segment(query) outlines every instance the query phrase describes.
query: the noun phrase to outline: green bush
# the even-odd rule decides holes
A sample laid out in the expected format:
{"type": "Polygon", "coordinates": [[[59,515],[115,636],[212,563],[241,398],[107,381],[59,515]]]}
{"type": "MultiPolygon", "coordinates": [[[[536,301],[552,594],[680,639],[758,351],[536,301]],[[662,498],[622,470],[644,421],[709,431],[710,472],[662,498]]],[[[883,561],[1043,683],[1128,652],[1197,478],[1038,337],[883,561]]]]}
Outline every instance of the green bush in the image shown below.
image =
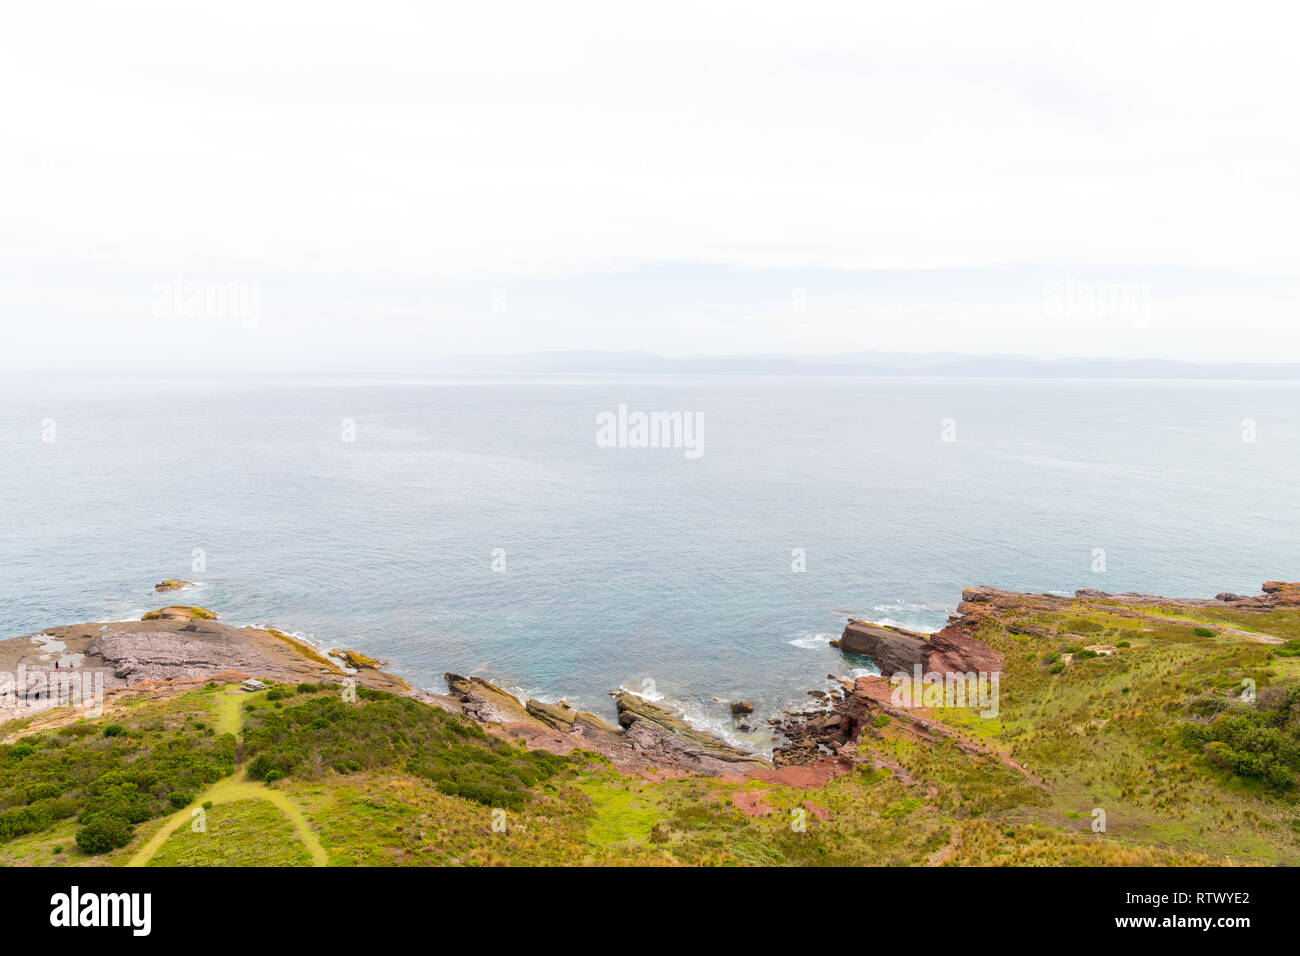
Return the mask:
{"type": "Polygon", "coordinates": [[[248,775],[251,779],[269,782],[280,779],[287,775],[298,760],[297,756],[286,749],[284,752],[258,754],[248,765],[248,775]]]}
{"type": "Polygon", "coordinates": [[[14,837],[43,830],[59,819],[65,819],[77,811],[75,806],[62,799],[40,801],[23,807],[11,808],[0,812],[0,840],[7,840],[14,837]]]}
{"type": "Polygon", "coordinates": [[[1295,771],[1300,764],[1300,743],[1294,733],[1285,729],[1286,720],[1293,703],[1289,694],[1281,708],[1270,710],[1251,709],[1247,711],[1221,714],[1209,723],[1186,723],[1179,729],[1184,746],[1203,752],[1212,764],[1236,775],[1263,780],[1275,787],[1284,788],[1293,785],[1295,771]]]}
{"type": "Polygon", "coordinates": [[[1193,635],[1200,637],[1212,637],[1216,634],[1213,630],[1205,627],[1197,627],[1192,630],[1193,635]]]}
{"type": "Polygon", "coordinates": [[[335,773],[352,773],[396,768],[431,781],[441,792],[496,807],[523,808],[529,789],[568,766],[567,758],[515,746],[488,735],[481,727],[463,718],[418,702],[365,687],[358,689],[358,702],[349,704],[332,695],[314,697],[286,705],[280,710],[259,709],[246,723],[244,743],[252,758],[248,765],[249,777],[267,781],[289,776],[308,779],[335,773]]]}
{"type": "Polygon", "coordinates": [[[36,801],[60,796],[64,790],[58,782],[34,782],[26,788],[25,802],[29,804],[36,801]]]}
{"type": "Polygon", "coordinates": [[[76,841],[83,851],[89,854],[100,854],[126,845],[132,839],[132,827],[122,820],[109,816],[102,816],[95,819],[76,833],[76,841]]]}
{"type": "MultiPolygon", "coordinates": [[[[84,827],[111,817],[129,830],[133,825],[174,811],[177,795],[185,795],[187,804],[197,792],[234,771],[235,739],[231,734],[216,736],[209,727],[195,729],[196,718],[205,716],[206,702],[195,701],[190,709],[182,699],[141,715],[123,715],[116,724],[78,723],[27,737],[18,746],[0,747],[0,841],[46,829],[59,820],[75,818],[84,827]]],[[[100,839],[92,831],[91,842],[100,839]]]]}

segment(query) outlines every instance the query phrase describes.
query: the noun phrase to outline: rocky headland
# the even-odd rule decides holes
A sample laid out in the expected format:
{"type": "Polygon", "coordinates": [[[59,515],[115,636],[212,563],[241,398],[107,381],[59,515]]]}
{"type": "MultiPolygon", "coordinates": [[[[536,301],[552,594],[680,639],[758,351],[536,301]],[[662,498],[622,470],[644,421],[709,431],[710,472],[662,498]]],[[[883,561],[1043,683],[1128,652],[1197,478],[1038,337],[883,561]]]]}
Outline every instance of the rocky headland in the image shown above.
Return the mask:
{"type": "MultiPolygon", "coordinates": [[[[1000,673],[1005,667],[1005,656],[978,636],[990,626],[1007,635],[1077,643],[1094,656],[1111,654],[1117,648],[1099,644],[1088,646],[1092,639],[1063,627],[1079,611],[1103,611],[1109,617],[1142,628],[1145,623],[1168,624],[1173,612],[1212,609],[1262,616],[1300,608],[1300,583],[1266,581],[1260,595],[1246,596],[1224,592],[1212,599],[1172,598],[1134,592],[1111,593],[1095,589],[1080,589],[1072,596],[1015,592],[991,587],[965,588],[957,611],[941,631],[928,635],[898,627],[851,619],[833,646],[874,659],[882,675],[857,678],[820,694],[817,704],[770,721],[783,740],[772,756],[777,767],[815,765],[849,767],[866,762],[878,769],[890,765],[861,745],[865,730],[880,721],[889,721],[926,747],[943,740],[966,752],[990,754],[1035,780],[1018,762],[933,716],[929,708],[911,706],[901,707],[893,702],[890,675],[1000,673]]],[[[1250,629],[1221,624],[1200,630],[1207,636],[1218,634],[1262,644],[1282,645],[1284,638],[1250,629]]]]}
{"type": "MultiPolygon", "coordinates": [[[[323,651],[272,628],[227,626],[205,607],[171,606],[146,614],[143,621],[67,625],[0,642],[0,671],[70,668],[102,675],[109,702],[128,690],[164,696],[216,677],[252,677],[281,683],[346,681],[411,697],[477,721],[495,735],[525,742],[528,746],[564,755],[580,748],[602,754],[622,771],[646,775],[705,775],[816,786],[865,764],[878,769],[890,763],[863,745],[864,734],[881,719],[892,719],[927,746],[943,739],[968,752],[992,753],[1009,766],[1020,767],[1012,758],[931,716],[925,708],[901,707],[891,701],[889,674],[1001,672],[1006,656],[981,636],[990,623],[1012,634],[1057,636],[1059,629],[1035,621],[1085,605],[1134,622],[1178,609],[1226,608],[1248,614],[1300,608],[1300,585],[1268,581],[1256,597],[1222,593],[1212,599],[1170,599],[1151,595],[1081,590],[1072,596],[1020,593],[985,587],[968,588],[948,625],[932,635],[851,618],[834,646],[875,660],[882,676],[840,681],[828,690],[810,691],[812,705],[768,720],[778,741],[771,757],[745,751],[694,727],[673,711],[625,689],[613,692],[618,724],[566,704],[521,698],[481,677],[446,673],[447,694],[418,690],[382,668],[383,663],[353,650],[323,651]]],[[[1254,641],[1280,643],[1281,639],[1243,629],[1224,628],[1254,641]]],[[[30,702],[10,702],[0,721],[31,711],[30,702]]],[[[737,717],[751,713],[752,704],[732,705],[737,717]]]]}
{"type": "Polygon", "coordinates": [[[0,697],[0,863],[94,862],[109,836],[112,862],[150,853],[279,865],[294,846],[254,824],[221,841],[184,843],[174,832],[161,847],[152,826],[182,803],[227,794],[297,805],[310,822],[302,853],[321,861],[370,865],[491,863],[897,865],[1116,865],[1225,862],[1300,865],[1295,793],[1300,785],[1300,585],[1270,580],[1259,594],[1183,599],[1085,589],[1068,596],[968,587],[947,623],[932,635],[850,618],[838,639],[844,675],[870,657],[882,674],[848,679],[833,674],[798,707],[775,715],[740,699],[713,701],[739,728],[767,724],[772,752],[754,753],[703,731],[670,706],[622,688],[613,691],[610,719],[557,701],[519,696],[480,676],[445,674],[447,691],[412,688],[376,657],[343,648],[325,650],[271,627],[233,627],[199,605],[162,606],[139,621],[63,625],[0,643],[0,685],[27,676],[94,684],[93,700],[61,700],[22,688],[0,697]],[[136,805],[109,804],[97,781],[109,772],[144,774],[136,805]],[[949,697],[948,691],[987,679],[990,699],[949,697]],[[509,808],[507,830],[495,827],[499,808],[509,808]]]}

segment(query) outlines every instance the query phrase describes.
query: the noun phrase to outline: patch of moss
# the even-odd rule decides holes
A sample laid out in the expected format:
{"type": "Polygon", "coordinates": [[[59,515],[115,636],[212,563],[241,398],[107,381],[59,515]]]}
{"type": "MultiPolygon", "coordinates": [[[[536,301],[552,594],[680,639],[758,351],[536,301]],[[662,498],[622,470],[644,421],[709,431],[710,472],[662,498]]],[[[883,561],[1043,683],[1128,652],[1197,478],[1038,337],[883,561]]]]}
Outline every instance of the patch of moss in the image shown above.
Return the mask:
{"type": "Polygon", "coordinates": [[[379,669],[384,666],[383,662],[356,651],[337,649],[329,651],[331,654],[341,659],[351,667],[358,669],[366,668],[379,669]]]}
{"type": "Polygon", "coordinates": [[[298,653],[327,668],[334,673],[340,673],[338,666],[331,660],[304,641],[294,638],[283,632],[273,628],[260,629],[275,638],[292,646],[298,653]]]}
{"type": "Polygon", "coordinates": [[[217,619],[216,613],[206,608],[195,606],[170,606],[166,608],[148,612],[141,617],[142,621],[163,619],[164,611],[177,611],[184,612],[190,620],[213,620],[217,619]]]}

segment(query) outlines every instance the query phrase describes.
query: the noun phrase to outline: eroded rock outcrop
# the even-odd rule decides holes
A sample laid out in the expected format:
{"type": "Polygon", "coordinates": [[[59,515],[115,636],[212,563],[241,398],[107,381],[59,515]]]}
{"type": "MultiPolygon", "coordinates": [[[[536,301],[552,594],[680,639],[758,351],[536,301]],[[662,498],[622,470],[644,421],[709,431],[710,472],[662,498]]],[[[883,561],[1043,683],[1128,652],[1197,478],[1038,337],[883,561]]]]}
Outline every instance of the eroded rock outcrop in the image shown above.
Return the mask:
{"type": "Polygon", "coordinates": [[[889,769],[901,780],[912,782],[905,768],[871,745],[871,740],[881,733],[878,722],[883,719],[893,730],[927,747],[944,742],[973,757],[995,760],[1023,775],[1028,782],[1036,786],[1044,785],[1001,748],[972,737],[934,717],[928,708],[897,704],[889,679],[867,675],[845,683],[828,697],[829,710],[814,709],[786,715],[772,723],[785,740],[774,752],[773,761],[778,770],[791,771],[795,768],[806,768],[813,774],[830,772],[832,777],[860,765],[889,769]]]}
{"type": "Polygon", "coordinates": [[[869,719],[870,709],[849,692],[852,682],[847,682],[821,697],[823,704],[786,714],[770,722],[784,741],[773,751],[773,762],[776,767],[810,765],[827,757],[839,757],[853,763],[857,760],[855,747],[865,720],[869,719]]]}
{"type": "Polygon", "coordinates": [[[565,753],[578,749],[593,750],[611,759],[615,764],[639,771],[649,770],[706,774],[739,773],[768,764],[762,758],[733,747],[712,735],[695,729],[668,710],[629,693],[620,691],[616,696],[620,727],[615,727],[595,714],[579,711],[564,702],[551,703],[532,699],[523,700],[486,679],[449,673],[444,675],[454,699],[458,702],[463,713],[534,746],[565,753]]]}
{"type": "MultiPolygon", "coordinates": [[[[1260,613],[1300,606],[1300,583],[1269,581],[1255,597],[1223,591],[1211,599],[1171,598],[1135,592],[1112,593],[1096,589],[1080,589],[1072,595],[1024,593],[989,587],[968,587],[948,625],[932,635],[851,619],[835,646],[873,658],[882,672],[881,677],[862,677],[825,692],[813,692],[819,702],[806,710],[788,713],[770,722],[783,739],[772,756],[776,767],[808,766],[834,758],[856,762],[865,760],[861,749],[863,737],[878,719],[895,720],[904,731],[924,742],[945,738],[955,741],[960,750],[991,755],[1023,772],[1022,768],[1004,753],[984,743],[964,737],[959,731],[932,717],[925,706],[895,703],[889,677],[900,672],[912,677],[919,666],[923,675],[1001,674],[1005,657],[979,636],[986,626],[995,626],[1013,634],[1053,637],[1084,644],[1086,637],[1038,621],[1042,617],[1100,609],[1116,617],[1169,622],[1168,614],[1154,614],[1152,608],[1221,608],[1260,613]]],[[[1215,623],[1213,630],[1267,643],[1282,643],[1281,639],[1215,623]]]]}
{"type": "Polygon", "coordinates": [[[236,670],[251,674],[269,674],[277,669],[277,662],[254,643],[230,640],[225,626],[204,623],[173,630],[137,630],[104,633],[93,638],[85,650],[89,658],[102,660],[106,666],[112,667],[115,675],[130,685],[143,680],[165,680],[173,678],[197,678],[223,670],[236,670]]]}
{"type": "MultiPolygon", "coordinates": [[[[285,683],[343,681],[348,675],[308,645],[274,630],[251,627],[235,628],[215,620],[193,619],[189,614],[177,613],[138,622],[104,622],[57,626],[33,635],[0,641],[0,671],[14,673],[19,668],[81,674],[102,681],[105,692],[206,680],[251,677],[285,683]]],[[[378,671],[367,671],[354,676],[358,684],[396,693],[407,693],[407,685],[394,675],[378,671]]],[[[13,716],[0,705],[0,721],[13,716]]]]}
{"type": "Polygon", "coordinates": [[[923,648],[923,671],[941,673],[1002,672],[1004,664],[1004,656],[964,628],[954,625],[949,625],[929,637],[923,648]]]}
{"type": "Polygon", "coordinates": [[[461,703],[465,714],[477,720],[490,723],[509,723],[526,722],[532,719],[525,705],[516,696],[481,677],[467,677],[447,672],[444,676],[450,691],[461,703]]]}
{"type": "Polygon", "coordinates": [[[858,620],[850,620],[839,640],[831,643],[844,650],[871,657],[884,676],[900,672],[912,674],[918,665],[923,672],[941,672],[1000,671],[1003,664],[1002,655],[974,636],[969,629],[953,624],[930,636],[894,626],[878,625],[858,620]]]}
{"type": "Polygon", "coordinates": [[[1068,609],[1079,601],[1102,603],[1114,607],[1116,612],[1122,615],[1127,611],[1139,612],[1149,606],[1199,608],[1222,607],[1249,612],[1268,612],[1287,607],[1300,607],[1300,583],[1279,581],[1264,582],[1260,595],[1245,596],[1231,592],[1220,592],[1213,598],[1173,598],[1137,592],[1112,592],[1090,588],[1076,590],[1072,596],[1024,593],[989,587],[971,587],[964,590],[954,621],[970,625],[992,616],[1013,620],[1017,614],[1024,615],[1037,612],[1057,612],[1068,609]]]}
{"type": "Polygon", "coordinates": [[[915,664],[923,662],[922,647],[927,635],[895,626],[876,624],[861,620],[850,620],[840,638],[830,644],[849,652],[871,657],[883,673],[902,671],[911,672],[915,664]]]}
{"type": "Polygon", "coordinates": [[[1270,607],[1300,607],[1300,582],[1268,581],[1262,587],[1264,595],[1258,600],[1270,607]]]}
{"type": "Polygon", "coordinates": [[[713,773],[738,772],[765,766],[766,762],[755,755],[734,747],[712,735],[694,728],[668,710],[627,691],[620,691],[615,698],[619,723],[634,750],[649,757],[699,772],[713,773]]]}

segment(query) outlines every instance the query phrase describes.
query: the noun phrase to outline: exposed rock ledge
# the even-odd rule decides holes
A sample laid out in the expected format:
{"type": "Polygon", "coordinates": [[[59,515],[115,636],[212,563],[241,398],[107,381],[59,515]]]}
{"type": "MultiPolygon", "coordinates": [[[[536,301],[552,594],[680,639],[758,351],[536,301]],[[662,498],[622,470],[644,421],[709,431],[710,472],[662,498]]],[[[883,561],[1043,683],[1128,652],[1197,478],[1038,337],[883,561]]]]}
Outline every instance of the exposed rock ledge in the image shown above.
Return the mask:
{"type": "MultiPolygon", "coordinates": [[[[209,679],[218,674],[235,673],[285,683],[343,681],[348,675],[310,646],[272,629],[232,627],[214,620],[194,620],[183,613],[167,613],[139,622],[108,622],[58,626],[33,635],[0,641],[0,672],[17,673],[20,666],[27,672],[67,670],[101,677],[106,693],[149,683],[209,679]]],[[[360,684],[399,693],[410,690],[402,679],[374,669],[361,671],[353,678],[360,684]]],[[[0,721],[31,711],[29,703],[0,706],[0,721]]]]}
{"type": "Polygon", "coordinates": [[[1003,656],[974,637],[965,628],[951,625],[930,636],[900,628],[851,619],[840,638],[831,644],[847,651],[871,657],[885,676],[900,672],[911,674],[918,664],[924,672],[1001,671],[1003,656]]]}
{"type": "Polygon", "coordinates": [[[614,694],[620,727],[615,727],[595,714],[577,711],[563,702],[551,704],[533,699],[522,700],[484,678],[449,674],[444,675],[452,695],[464,714],[522,738],[531,745],[562,752],[585,748],[602,754],[622,768],[640,772],[665,771],[670,773],[741,774],[770,766],[764,759],[733,747],[707,733],[696,730],[668,710],[625,691],[614,694]]]}
{"type": "Polygon", "coordinates": [[[891,704],[889,675],[902,672],[911,677],[918,666],[923,673],[1001,672],[1005,657],[975,636],[972,622],[956,616],[951,624],[931,636],[898,627],[851,619],[835,647],[874,658],[882,676],[857,678],[819,696],[819,703],[803,711],[789,713],[771,723],[785,740],[772,755],[777,768],[833,763],[845,769],[872,760],[858,748],[865,728],[880,714],[903,718],[911,733],[926,745],[941,736],[953,738],[962,749],[981,749],[937,722],[931,722],[918,709],[901,710],[891,704]]]}
{"type": "Polygon", "coordinates": [[[625,729],[627,738],[635,752],[680,765],[689,765],[698,771],[707,773],[742,772],[767,766],[765,761],[729,745],[713,736],[693,728],[667,710],[626,691],[616,694],[619,724],[625,729]]]}

